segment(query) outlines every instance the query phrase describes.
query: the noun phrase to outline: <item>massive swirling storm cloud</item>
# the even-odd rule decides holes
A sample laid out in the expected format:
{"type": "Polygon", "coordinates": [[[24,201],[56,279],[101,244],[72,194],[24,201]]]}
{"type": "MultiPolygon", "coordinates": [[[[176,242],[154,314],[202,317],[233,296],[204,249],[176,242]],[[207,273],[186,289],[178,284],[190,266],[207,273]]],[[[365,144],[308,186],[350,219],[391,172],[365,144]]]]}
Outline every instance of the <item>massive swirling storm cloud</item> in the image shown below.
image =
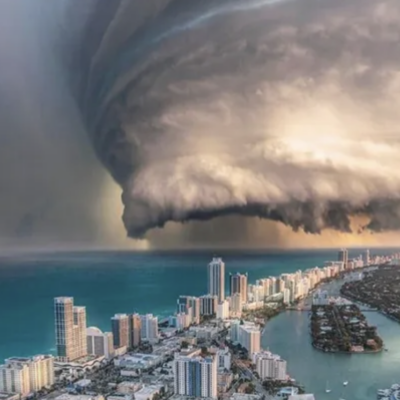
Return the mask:
{"type": "Polygon", "coordinates": [[[130,237],[141,237],[150,229],[172,221],[206,219],[228,214],[239,214],[277,220],[298,229],[316,234],[325,228],[350,231],[350,216],[361,214],[369,218],[365,230],[397,230],[400,226],[400,5],[398,0],[156,0],[105,1],[89,2],[75,68],[80,70],[78,101],[91,139],[99,157],[123,189],[124,223],[130,237]]]}

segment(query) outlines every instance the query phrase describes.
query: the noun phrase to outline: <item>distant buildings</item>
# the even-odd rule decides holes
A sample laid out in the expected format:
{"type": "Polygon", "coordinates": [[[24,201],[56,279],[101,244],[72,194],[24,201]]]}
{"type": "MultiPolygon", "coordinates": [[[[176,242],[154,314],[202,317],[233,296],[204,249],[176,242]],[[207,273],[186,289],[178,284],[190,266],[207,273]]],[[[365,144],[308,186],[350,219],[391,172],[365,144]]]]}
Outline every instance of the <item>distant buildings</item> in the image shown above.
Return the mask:
{"type": "Polygon", "coordinates": [[[190,324],[200,324],[200,299],[196,297],[192,296],[179,296],[177,303],[177,313],[184,313],[190,316],[190,324]]]}
{"type": "Polygon", "coordinates": [[[340,249],[338,253],[338,261],[343,262],[344,264],[344,268],[347,269],[348,267],[348,250],[346,249],[340,249]]]}
{"type": "Polygon", "coordinates": [[[246,303],[247,301],[247,297],[248,279],[247,274],[243,274],[237,273],[235,274],[231,274],[230,277],[230,294],[231,298],[234,294],[240,294],[241,299],[242,303],[246,303]]]}
{"type": "Polygon", "coordinates": [[[0,366],[0,392],[13,393],[18,393],[25,396],[32,392],[36,392],[44,387],[51,387],[54,383],[54,358],[51,356],[45,356],[41,355],[30,358],[17,358],[17,357],[6,359],[5,364],[0,366]]]}
{"type": "Polygon", "coordinates": [[[140,316],[141,320],[141,338],[150,342],[152,342],[157,341],[159,337],[158,332],[158,318],[154,316],[152,315],[154,314],[145,314],[147,315],[142,315],[140,316]]]}
{"type": "Polygon", "coordinates": [[[218,296],[218,302],[222,302],[225,298],[225,265],[221,258],[213,258],[211,262],[208,265],[208,294],[218,296]]]}
{"type": "Polygon", "coordinates": [[[114,357],[114,347],[113,334],[110,332],[102,332],[99,328],[95,327],[89,327],[86,332],[87,340],[87,350],[89,355],[103,356],[108,359],[114,357]]]}
{"type": "Polygon", "coordinates": [[[237,320],[232,322],[230,332],[230,337],[233,342],[238,342],[241,346],[247,350],[250,360],[253,353],[256,353],[260,351],[261,341],[261,332],[259,327],[252,323],[243,323],[239,320],[237,320]]]}
{"type": "Polygon", "coordinates": [[[135,348],[139,346],[141,339],[141,319],[139,314],[135,313],[136,314],[130,314],[129,317],[129,348],[135,348]]]}
{"type": "Polygon", "coordinates": [[[218,296],[213,295],[209,294],[209,295],[202,296],[199,298],[200,304],[200,315],[203,316],[211,316],[216,315],[218,302],[218,296]]]}
{"type": "Polygon", "coordinates": [[[230,316],[236,318],[240,318],[242,313],[243,305],[242,299],[240,293],[236,293],[230,297],[230,316]]]}
{"type": "Polygon", "coordinates": [[[370,251],[368,250],[365,251],[364,265],[367,266],[370,264],[370,251]]]}
{"type": "Polygon", "coordinates": [[[56,346],[58,358],[62,361],[69,362],[85,356],[87,353],[86,326],[86,311],[85,307],[80,307],[74,306],[73,299],[72,297],[59,297],[54,299],[55,324],[56,338],[56,346]]]}
{"type": "Polygon", "coordinates": [[[229,303],[227,300],[224,300],[218,304],[217,308],[217,312],[216,317],[219,319],[224,320],[229,318],[230,314],[230,310],[229,303]]]}
{"type": "Polygon", "coordinates": [[[217,399],[217,361],[215,357],[211,356],[206,357],[196,356],[187,356],[177,355],[174,361],[173,372],[174,370],[174,388],[175,394],[195,398],[208,398],[217,399]]]}
{"type": "Polygon", "coordinates": [[[126,314],[115,314],[111,319],[111,323],[113,338],[113,343],[115,348],[125,347],[129,347],[130,336],[129,333],[129,316],[126,314]]]}
{"type": "Polygon", "coordinates": [[[273,354],[268,351],[261,351],[253,354],[253,362],[255,365],[256,370],[258,374],[262,380],[269,379],[287,381],[287,365],[286,361],[280,358],[280,356],[273,354]]]}
{"type": "Polygon", "coordinates": [[[218,369],[225,369],[229,371],[231,367],[231,360],[232,356],[230,351],[228,347],[224,347],[224,348],[218,350],[216,355],[217,357],[217,363],[218,369]]]}

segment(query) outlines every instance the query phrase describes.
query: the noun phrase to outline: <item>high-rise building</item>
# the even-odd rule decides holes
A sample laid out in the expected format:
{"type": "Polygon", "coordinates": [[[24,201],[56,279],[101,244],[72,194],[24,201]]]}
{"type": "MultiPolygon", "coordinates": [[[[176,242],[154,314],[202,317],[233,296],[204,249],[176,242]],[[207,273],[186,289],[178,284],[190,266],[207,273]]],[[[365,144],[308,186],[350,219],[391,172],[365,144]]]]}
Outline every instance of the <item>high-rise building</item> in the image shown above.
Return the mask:
{"type": "Polygon", "coordinates": [[[261,332],[258,326],[248,324],[244,324],[239,326],[239,340],[238,340],[242,347],[246,349],[250,359],[254,353],[259,352],[260,350],[261,336],[261,332]]]}
{"type": "Polygon", "coordinates": [[[287,380],[287,365],[286,361],[279,356],[267,351],[264,351],[253,354],[253,363],[255,364],[256,370],[258,374],[262,380],[269,379],[285,381],[287,380]]]}
{"type": "Polygon", "coordinates": [[[348,250],[346,249],[340,249],[338,253],[338,261],[343,262],[345,270],[346,269],[348,268],[348,250]]]}
{"type": "Polygon", "coordinates": [[[18,393],[24,396],[31,392],[35,392],[45,387],[51,387],[54,383],[54,358],[50,356],[39,355],[31,358],[20,358],[14,357],[5,360],[5,364],[0,367],[0,392],[13,393],[18,393]]]}
{"type": "Polygon", "coordinates": [[[240,293],[236,293],[230,297],[230,311],[231,317],[241,317],[243,306],[241,295],[240,293]]]}
{"type": "Polygon", "coordinates": [[[365,252],[364,266],[365,264],[366,266],[370,264],[370,251],[367,249],[365,252]]]}
{"type": "Polygon", "coordinates": [[[217,311],[218,297],[219,296],[209,295],[204,295],[199,298],[200,302],[200,315],[205,316],[210,316],[215,315],[217,311]]]}
{"type": "Polygon", "coordinates": [[[230,294],[231,298],[234,294],[240,293],[242,303],[246,303],[247,301],[247,295],[248,279],[247,274],[243,274],[237,273],[235,274],[231,274],[230,277],[230,294]]]}
{"type": "Polygon", "coordinates": [[[184,296],[180,295],[177,301],[177,313],[179,314],[184,313],[189,315],[190,317],[190,322],[193,324],[199,324],[200,322],[200,299],[196,297],[190,296],[184,296]]]}
{"type": "Polygon", "coordinates": [[[87,347],[86,328],[87,330],[86,321],[86,308],[81,306],[74,306],[73,310],[74,316],[74,328],[73,326],[74,333],[74,340],[77,354],[77,358],[79,358],[87,355],[87,347]]]}
{"type": "Polygon", "coordinates": [[[104,356],[108,359],[114,357],[114,351],[113,334],[110,332],[102,332],[99,328],[95,327],[88,327],[87,330],[87,350],[89,355],[104,356]]]}
{"type": "Polygon", "coordinates": [[[194,357],[177,355],[174,361],[174,386],[175,394],[195,398],[208,398],[217,399],[217,361],[215,357],[205,357],[195,356],[194,357]]]}
{"type": "Polygon", "coordinates": [[[225,265],[221,258],[214,258],[208,265],[208,294],[215,295],[218,297],[218,302],[222,302],[225,298],[225,265]]]}
{"type": "Polygon", "coordinates": [[[87,354],[86,329],[86,311],[85,307],[75,307],[73,301],[73,297],[59,297],[54,299],[55,323],[56,346],[58,358],[62,361],[72,361],[84,356],[87,354]]]}
{"type": "Polygon", "coordinates": [[[229,303],[226,299],[218,304],[217,309],[216,317],[219,319],[223,320],[228,319],[230,315],[229,311],[229,303]]]}
{"type": "Polygon", "coordinates": [[[135,348],[139,346],[141,339],[141,320],[140,315],[135,313],[136,314],[133,314],[129,315],[129,347],[131,348],[135,348]]]}
{"type": "Polygon", "coordinates": [[[115,314],[111,319],[111,323],[113,338],[114,348],[124,347],[129,347],[129,316],[126,314],[115,314]]]}
{"type": "Polygon", "coordinates": [[[142,315],[140,316],[141,320],[141,338],[150,342],[158,340],[159,336],[158,335],[158,318],[154,316],[152,315],[154,314],[145,314],[147,315],[142,315]]]}

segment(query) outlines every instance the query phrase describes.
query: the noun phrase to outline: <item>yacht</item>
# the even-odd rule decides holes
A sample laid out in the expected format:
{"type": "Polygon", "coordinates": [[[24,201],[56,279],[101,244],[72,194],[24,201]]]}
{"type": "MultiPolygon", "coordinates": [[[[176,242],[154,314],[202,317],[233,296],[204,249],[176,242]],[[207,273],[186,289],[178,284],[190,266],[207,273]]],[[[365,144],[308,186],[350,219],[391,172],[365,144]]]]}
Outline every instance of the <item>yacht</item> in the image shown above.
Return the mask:
{"type": "Polygon", "coordinates": [[[347,386],[349,382],[348,381],[344,381],[343,384],[343,386],[347,386]]]}
{"type": "Polygon", "coordinates": [[[329,383],[327,380],[326,384],[326,388],[325,392],[328,393],[332,392],[331,391],[331,389],[329,387],[329,383]]]}

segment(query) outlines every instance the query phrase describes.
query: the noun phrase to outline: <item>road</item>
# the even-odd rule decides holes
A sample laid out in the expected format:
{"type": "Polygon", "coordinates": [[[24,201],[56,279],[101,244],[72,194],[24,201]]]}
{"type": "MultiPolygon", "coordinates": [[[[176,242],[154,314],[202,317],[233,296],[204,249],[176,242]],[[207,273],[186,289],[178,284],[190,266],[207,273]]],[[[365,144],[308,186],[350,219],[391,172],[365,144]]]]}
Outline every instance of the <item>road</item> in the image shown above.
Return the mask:
{"type": "Polygon", "coordinates": [[[251,381],[254,385],[257,393],[263,395],[265,400],[273,400],[274,396],[270,395],[264,388],[261,383],[260,380],[255,377],[253,373],[242,360],[234,356],[233,357],[233,361],[239,370],[246,378],[251,380],[251,381]]]}

